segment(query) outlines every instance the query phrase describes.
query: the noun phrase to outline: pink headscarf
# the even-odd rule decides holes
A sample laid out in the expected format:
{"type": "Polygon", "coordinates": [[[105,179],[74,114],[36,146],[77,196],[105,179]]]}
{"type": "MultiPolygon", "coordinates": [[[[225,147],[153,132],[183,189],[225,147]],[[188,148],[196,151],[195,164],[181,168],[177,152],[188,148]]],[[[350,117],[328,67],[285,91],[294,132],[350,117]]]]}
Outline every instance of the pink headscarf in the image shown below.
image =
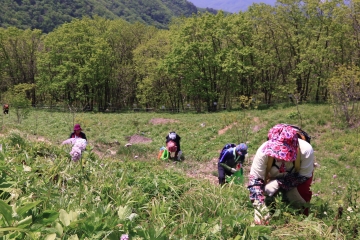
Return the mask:
{"type": "Polygon", "coordinates": [[[266,144],[262,150],[266,155],[282,160],[287,161],[295,161],[297,156],[298,140],[297,130],[292,127],[285,124],[278,124],[269,130],[268,135],[268,140],[266,144]]]}

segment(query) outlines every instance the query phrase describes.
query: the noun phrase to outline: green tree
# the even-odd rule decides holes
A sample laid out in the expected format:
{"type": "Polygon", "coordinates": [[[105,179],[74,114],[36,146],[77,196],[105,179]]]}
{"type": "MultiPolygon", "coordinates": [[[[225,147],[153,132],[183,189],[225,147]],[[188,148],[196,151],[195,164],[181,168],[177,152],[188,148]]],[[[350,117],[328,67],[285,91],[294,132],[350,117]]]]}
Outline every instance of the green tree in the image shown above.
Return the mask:
{"type": "Polygon", "coordinates": [[[135,69],[137,73],[137,79],[138,83],[137,92],[137,98],[142,106],[153,107],[157,107],[161,105],[173,108],[178,108],[179,106],[176,100],[180,99],[178,94],[181,90],[177,83],[166,71],[162,71],[161,67],[162,61],[166,55],[170,52],[170,32],[166,30],[159,31],[155,31],[153,36],[134,50],[135,69]]]}
{"type": "Polygon", "coordinates": [[[97,18],[94,20],[87,18],[80,20],[75,20],[71,23],[65,24],[48,35],[44,39],[44,50],[39,55],[39,75],[37,79],[38,89],[43,93],[49,93],[57,100],[64,100],[71,105],[75,105],[92,109],[94,102],[100,98],[98,92],[109,79],[112,74],[111,69],[111,62],[113,58],[111,54],[111,49],[107,42],[103,39],[100,26],[107,24],[108,20],[97,18]]]}
{"type": "Polygon", "coordinates": [[[112,21],[104,36],[111,49],[111,53],[113,57],[113,60],[111,64],[112,72],[112,77],[111,86],[109,90],[109,95],[108,102],[111,102],[111,106],[119,108],[128,107],[138,103],[136,96],[137,88],[137,72],[135,71],[134,60],[134,50],[141,44],[149,39],[153,34],[155,29],[153,28],[139,23],[131,24],[122,20],[112,21]]]}
{"type": "Polygon", "coordinates": [[[216,15],[206,14],[199,14],[188,19],[182,19],[174,23],[171,27],[172,44],[171,52],[166,58],[166,62],[167,70],[181,81],[183,89],[187,94],[187,96],[195,105],[197,111],[201,111],[204,102],[208,111],[215,110],[220,99],[228,90],[228,96],[235,92],[241,92],[247,84],[241,84],[241,76],[249,71],[247,68],[247,57],[251,51],[248,45],[248,34],[246,22],[239,18],[232,21],[231,17],[226,17],[220,12],[216,15]],[[243,30],[240,34],[236,34],[236,30],[243,30]]]}
{"type": "Polygon", "coordinates": [[[360,106],[358,100],[360,97],[360,68],[354,65],[346,66],[345,65],[339,67],[333,74],[333,75],[329,80],[328,84],[330,95],[331,102],[333,106],[334,111],[335,119],[339,119],[346,123],[348,127],[357,124],[360,118],[360,106]]]}
{"type": "MultiPolygon", "coordinates": [[[[36,55],[41,42],[41,31],[37,30],[22,30],[12,27],[5,29],[0,28],[0,68],[1,76],[0,91],[3,92],[18,84],[25,83],[31,84],[35,83],[35,77],[37,72],[36,65],[36,55]]],[[[27,92],[27,97],[32,100],[33,105],[36,101],[35,88],[31,92],[27,92]]]]}
{"type": "Polygon", "coordinates": [[[5,93],[4,96],[3,101],[4,101],[9,104],[11,108],[11,112],[15,112],[15,113],[17,117],[17,122],[20,124],[24,118],[25,119],[29,114],[31,109],[31,101],[27,98],[27,94],[33,90],[35,86],[36,85],[32,84],[22,83],[23,84],[18,84],[14,86],[5,93]]]}

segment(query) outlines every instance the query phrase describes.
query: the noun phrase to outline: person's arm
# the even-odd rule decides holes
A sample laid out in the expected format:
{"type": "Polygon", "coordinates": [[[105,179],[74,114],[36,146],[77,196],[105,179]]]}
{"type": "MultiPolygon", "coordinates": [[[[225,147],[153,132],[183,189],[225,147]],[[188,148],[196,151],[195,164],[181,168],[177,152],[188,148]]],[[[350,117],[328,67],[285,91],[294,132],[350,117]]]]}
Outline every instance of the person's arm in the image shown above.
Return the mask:
{"type": "Polygon", "coordinates": [[[180,151],[181,150],[180,143],[181,138],[178,134],[178,142],[177,140],[178,147],[178,151],[180,151]]]}
{"type": "Polygon", "coordinates": [[[240,156],[236,163],[236,165],[239,163],[243,164],[245,160],[245,156],[240,156]]]}
{"type": "Polygon", "coordinates": [[[276,180],[280,183],[280,187],[285,190],[289,190],[300,185],[305,182],[310,178],[303,176],[302,176],[295,172],[296,173],[292,173],[286,174],[283,178],[279,178],[276,180]]]}
{"type": "Polygon", "coordinates": [[[234,172],[234,168],[233,168],[227,164],[229,158],[233,158],[233,154],[232,151],[226,151],[222,156],[220,160],[219,161],[220,165],[225,169],[228,171],[233,172],[234,172]]]}
{"type": "Polygon", "coordinates": [[[232,168],[228,166],[228,165],[224,163],[220,163],[221,166],[228,171],[231,171],[232,168]]]}
{"type": "Polygon", "coordinates": [[[85,133],[81,132],[82,138],[86,140],[87,140],[86,135],[85,133]]]}

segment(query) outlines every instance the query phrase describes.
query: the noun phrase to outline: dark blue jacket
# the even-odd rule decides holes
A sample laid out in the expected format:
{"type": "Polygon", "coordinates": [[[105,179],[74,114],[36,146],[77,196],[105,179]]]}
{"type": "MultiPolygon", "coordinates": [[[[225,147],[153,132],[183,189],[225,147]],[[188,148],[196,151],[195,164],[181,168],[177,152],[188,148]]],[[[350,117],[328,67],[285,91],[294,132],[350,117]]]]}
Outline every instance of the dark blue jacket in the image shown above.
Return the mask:
{"type": "Polygon", "coordinates": [[[223,153],[219,160],[219,164],[225,168],[225,169],[230,170],[231,168],[235,168],[238,163],[243,163],[245,159],[245,156],[243,155],[237,155],[235,151],[235,148],[230,148],[226,150],[225,149],[224,155],[223,153]]]}

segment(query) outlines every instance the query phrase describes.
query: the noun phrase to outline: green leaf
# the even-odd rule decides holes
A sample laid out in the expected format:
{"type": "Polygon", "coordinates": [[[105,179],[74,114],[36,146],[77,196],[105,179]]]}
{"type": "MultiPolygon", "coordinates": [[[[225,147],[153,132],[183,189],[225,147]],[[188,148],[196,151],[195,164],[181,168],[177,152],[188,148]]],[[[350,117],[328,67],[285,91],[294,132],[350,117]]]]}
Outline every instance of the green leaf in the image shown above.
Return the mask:
{"type": "Polygon", "coordinates": [[[55,211],[51,210],[45,210],[43,213],[36,217],[34,223],[42,224],[42,225],[50,223],[52,223],[59,217],[59,213],[55,211]]]}
{"type": "Polygon", "coordinates": [[[256,225],[258,226],[254,226],[247,229],[252,233],[261,234],[271,234],[271,227],[267,226],[266,226],[256,225]]]}
{"type": "Polygon", "coordinates": [[[79,239],[77,235],[73,235],[69,237],[68,240],[78,240],[79,239]]]}
{"type": "Polygon", "coordinates": [[[4,232],[13,231],[24,232],[28,230],[20,228],[14,227],[10,227],[4,228],[0,227],[0,232],[4,232]]]}
{"type": "Polygon", "coordinates": [[[31,215],[18,222],[17,227],[21,228],[25,228],[26,227],[32,223],[32,217],[31,215]]]}
{"type": "Polygon", "coordinates": [[[12,214],[12,210],[11,206],[6,203],[5,202],[1,200],[0,203],[0,213],[5,219],[8,225],[11,225],[13,221],[12,214]]]}
{"type": "Polygon", "coordinates": [[[78,218],[78,213],[73,211],[70,211],[69,213],[70,221],[76,221],[78,218]]]}
{"type": "Polygon", "coordinates": [[[56,234],[54,233],[47,235],[44,240],[55,240],[56,238],[56,234]]]}
{"type": "Polygon", "coordinates": [[[60,209],[60,217],[59,215],[60,220],[64,226],[69,226],[70,224],[70,218],[69,214],[65,211],[66,210],[60,209]]]}
{"type": "Polygon", "coordinates": [[[57,234],[61,236],[63,233],[63,228],[60,223],[57,222],[55,225],[55,229],[57,234]]]}
{"type": "Polygon", "coordinates": [[[118,210],[118,215],[120,220],[126,220],[131,214],[132,213],[131,208],[130,208],[127,206],[124,207],[120,206],[118,210]]]}
{"type": "Polygon", "coordinates": [[[15,182],[3,182],[1,183],[0,184],[0,190],[4,190],[3,191],[7,188],[9,188],[14,185],[15,182]]]}
{"type": "Polygon", "coordinates": [[[29,210],[33,208],[38,205],[41,201],[35,201],[37,202],[33,202],[25,204],[25,205],[18,208],[17,209],[16,211],[18,215],[22,215],[21,216],[29,210]]]}

